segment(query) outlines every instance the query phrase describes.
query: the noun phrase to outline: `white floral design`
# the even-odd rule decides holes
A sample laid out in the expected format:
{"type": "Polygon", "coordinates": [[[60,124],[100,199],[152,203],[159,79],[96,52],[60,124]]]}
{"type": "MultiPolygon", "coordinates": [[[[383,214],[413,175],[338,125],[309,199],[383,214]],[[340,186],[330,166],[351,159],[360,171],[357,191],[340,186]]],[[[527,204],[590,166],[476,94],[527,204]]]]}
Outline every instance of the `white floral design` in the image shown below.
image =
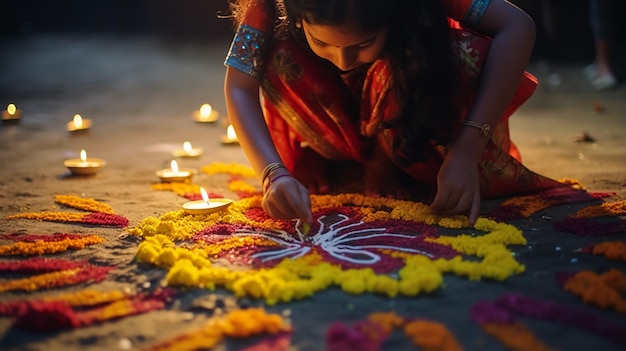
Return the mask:
{"type": "Polygon", "coordinates": [[[295,227],[297,238],[283,230],[263,231],[257,231],[249,229],[239,229],[232,235],[260,237],[270,240],[281,246],[279,249],[256,253],[250,257],[259,258],[262,262],[287,257],[294,259],[305,255],[315,247],[326,252],[336,259],[357,264],[370,265],[380,261],[381,257],[375,253],[368,250],[375,249],[386,249],[424,255],[432,258],[434,256],[427,252],[405,247],[382,245],[365,245],[351,244],[355,241],[372,238],[381,238],[388,237],[410,239],[416,239],[414,235],[391,233],[386,233],[384,228],[363,228],[364,221],[344,224],[350,217],[339,213],[339,220],[331,224],[324,223],[325,216],[320,216],[317,221],[320,225],[318,231],[313,234],[304,234],[300,228],[300,220],[297,220],[295,227]],[[366,258],[356,258],[351,256],[361,256],[366,258]]]}

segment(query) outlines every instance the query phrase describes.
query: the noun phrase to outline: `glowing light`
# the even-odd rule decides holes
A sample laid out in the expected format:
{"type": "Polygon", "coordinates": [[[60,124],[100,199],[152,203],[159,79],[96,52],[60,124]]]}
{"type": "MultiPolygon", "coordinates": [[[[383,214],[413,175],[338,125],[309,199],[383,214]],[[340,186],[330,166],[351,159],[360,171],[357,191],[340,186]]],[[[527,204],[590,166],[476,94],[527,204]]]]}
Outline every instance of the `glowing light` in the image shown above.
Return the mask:
{"type": "Polygon", "coordinates": [[[200,108],[200,116],[204,119],[206,119],[211,115],[212,111],[212,106],[209,104],[202,104],[200,108]]]}
{"type": "Polygon", "coordinates": [[[190,142],[186,141],[185,141],[183,145],[183,150],[188,153],[190,153],[192,150],[192,146],[190,142]]]}
{"type": "Polygon", "coordinates": [[[7,106],[7,110],[8,114],[12,116],[13,115],[16,113],[17,109],[15,105],[11,103],[7,106]]]}
{"type": "Polygon", "coordinates": [[[179,172],[179,168],[177,162],[174,160],[172,160],[170,164],[171,166],[172,172],[176,174],[177,173],[179,172]]]}
{"type": "Polygon", "coordinates": [[[230,124],[227,128],[227,138],[231,140],[236,140],[237,138],[236,133],[233,126],[231,125],[230,124]]]}
{"type": "Polygon", "coordinates": [[[87,155],[85,150],[83,148],[80,153],[80,157],[81,161],[86,162],[87,158],[87,155]]]}
{"type": "Polygon", "coordinates": [[[77,129],[82,127],[83,126],[83,122],[82,118],[80,114],[75,114],[73,118],[73,121],[74,125],[77,129]]]}
{"type": "Polygon", "coordinates": [[[210,199],[206,191],[202,186],[200,190],[203,201],[206,202],[207,205],[209,205],[209,201],[210,199]]]}

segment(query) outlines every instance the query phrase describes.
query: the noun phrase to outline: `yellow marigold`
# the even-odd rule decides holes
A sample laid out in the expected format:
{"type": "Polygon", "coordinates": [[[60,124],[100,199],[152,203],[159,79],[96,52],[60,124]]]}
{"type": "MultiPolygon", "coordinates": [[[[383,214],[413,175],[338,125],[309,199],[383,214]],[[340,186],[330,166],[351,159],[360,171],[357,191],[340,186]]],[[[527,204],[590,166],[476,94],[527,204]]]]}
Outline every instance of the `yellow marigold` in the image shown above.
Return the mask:
{"type": "Polygon", "coordinates": [[[158,255],[155,261],[156,265],[162,268],[168,268],[174,266],[178,259],[178,253],[176,249],[171,247],[168,247],[161,250],[158,255]]]}
{"type": "Polygon", "coordinates": [[[251,185],[245,181],[241,180],[233,180],[235,181],[230,181],[228,185],[228,189],[233,192],[241,192],[252,193],[257,192],[259,191],[259,187],[251,185]]]}
{"type": "Polygon", "coordinates": [[[83,198],[73,195],[55,195],[55,202],[62,205],[91,212],[96,212],[114,214],[114,211],[112,207],[106,204],[91,198],[83,198]]]}
{"type": "Polygon", "coordinates": [[[145,242],[140,243],[137,250],[136,256],[139,262],[153,264],[155,263],[161,249],[160,245],[156,245],[153,243],[147,241],[143,241],[145,242]]]}
{"type": "Polygon", "coordinates": [[[202,167],[201,171],[209,175],[220,174],[227,174],[239,176],[253,178],[257,176],[254,171],[251,167],[235,163],[230,163],[214,162],[210,164],[202,167]]]}
{"type": "Polygon", "coordinates": [[[220,267],[212,265],[208,267],[203,267],[201,271],[201,281],[216,286],[232,287],[233,282],[242,277],[248,274],[247,273],[234,271],[224,267],[220,267]]]}
{"type": "Polygon", "coordinates": [[[254,298],[261,298],[267,295],[268,287],[266,281],[262,279],[259,275],[254,274],[242,277],[234,282],[233,287],[234,292],[237,297],[250,296],[254,298]]]}
{"type": "Polygon", "coordinates": [[[190,287],[197,287],[199,284],[199,270],[190,260],[186,259],[181,259],[176,261],[172,268],[168,272],[166,276],[166,280],[169,285],[183,286],[190,287]]]}
{"type": "Polygon", "coordinates": [[[375,275],[366,281],[367,287],[367,291],[378,294],[385,295],[392,298],[398,294],[399,290],[399,282],[396,280],[386,275],[375,275]]]}
{"type": "Polygon", "coordinates": [[[437,289],[443,285],[443,275],[432,267],[419,267],[408,265],[399,270],[400,279],[398,288],[400,293],[407,296],[416,296],[423,292],[425,293],[429,293],[437,289]]]}
{"type": "Polygon", "coordinates": [[[355,294],[361,294],[367,291],[367,281],[375,276],[374,271],[370,268],[366,268],[362,269],[348,269],[343,271],[339,271],[335,278],[335,283],[339,285],[342,289],[348,293],[355,294]]]}
{"type": "Polygon", "coordinates": [[[154,190],[159,190],[172,191],[178,195],[183,196],[187,194],[199,194],[201,190],[199,185],[188,182],[174,182],[170,183],[153,183],[150,188],[154,190]]]}

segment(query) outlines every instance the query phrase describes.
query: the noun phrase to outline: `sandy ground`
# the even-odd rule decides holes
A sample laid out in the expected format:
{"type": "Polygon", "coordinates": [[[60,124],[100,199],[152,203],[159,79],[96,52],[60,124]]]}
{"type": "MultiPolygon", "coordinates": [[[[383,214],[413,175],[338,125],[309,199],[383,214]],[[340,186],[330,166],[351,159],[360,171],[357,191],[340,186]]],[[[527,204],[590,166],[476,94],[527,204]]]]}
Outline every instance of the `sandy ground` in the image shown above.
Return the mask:
{"type": "MultiPolygon", "coordinates": [[[[188,141],[206,151],[200,159],[179,161],[182,168],[199,168],[214,161],[248,163],[239,147],[220,145],[226,128],[220,123],[210,125],[195,123],[190,116],[202,103],[209,102],[221,113],[225,111],[222,91],[223,59],[229,43],[207,45],[169,42],[148,38],[124,38],[104,36],[68,36],[43,35],[0,41],[4,49],[0,59],[0,106],[15,102],[23,114],[20,124],[0,125],[0,213],[6,215],[26,211],[58,210],[53,197],[58,194],[77,194],[104,201],[135,224],[147,216],[156,216],[179,208],[186,200],[172,193],[150,190],[150,184],[159,181],[154,172],[169,165],[172,151],[188,141]],[[84,148],[90,157],[102,158],[108,163],[94,178],[71,177],[62,162],[84,148]],[[76,112],[93,121],[90,132],[75,135],[67,132],[65,126],[76,112]]],[[[598,93],[588,87],[581,73],[583,63],[566,65],[537,61],[528,69],[543,81],[537,92],[511,120],[512,135],[528,168],[552,178],[576,178],[590,190],[617,192],[617,198],[626,198],[626,90],[623,85],[614,91],[598,93]],[[584,143],[575,140],[585,131],[596,141],[584,143]]],[[[458,311],[467,307],[466,298],[495,296],[511,288],[547,292],[550,248],[560,244],[573,250],[584,245],[582,239],[542,230],[542,223],[527,224],[535,239],[551,234],[544,242],[546,256],[528,256],[529,273],[507,284],[470,282],[458,277],[446,278],[446,288],[440,294],[415,300],[399,298],[394,300],[371,296],[347,296],[339,291],[328,291],[296,304],[274,307],[275,311],[291,308],[297,326],[294,347],[301,350],[320,350],[325,329],[334,321],[364,318],[362,311],[395,309],[406,315],[417,314],[435,318],[441,317],[468,349],[500,350],[500,343],[482,336],[466,314],[458,318],[458,311]]],[[[200,324],[207,318],[202,314],[191,315],[175,310],[168,310],[53,335],[35,335],[10,328],[10,318],[0,318],[0,348],[8,350],[111,350],[124,348],[119,340],[129,339],[133,348],[142,348],[200,324]]],[[[108,238],[106,243],[70,254],[72,259],[95,258],[99,263],[117,265],[116,273],[102,286],[133,287],[163,277],[160,270],[139,270],[133,261],[136,243],[118,238],[122,229],[81,226],[23,220],[6,220],[3,215],[0,219],[0,233],[94,233],[108,238]]],[[[592,347],[605,350],[616,349],[614,344],[577,331],[546,324],[541,330],[544,340],[565,340],[565,349],[572,350],[592,347]]],[[[231,197],[219,180],[199,173],[194,182],[231,197]]],[[[398,338],[389,345],[392,350],[411,349],[405,339],[398,338]]],[[[182,307],[195,295],[207,292],[191,292],[179,302],[182,307]]],[[[590,257],[581,267],[599,265],[601,261],[590,257]]],[[[0,300],[16,299],[16,294],[0,294],[0,300]]]]}

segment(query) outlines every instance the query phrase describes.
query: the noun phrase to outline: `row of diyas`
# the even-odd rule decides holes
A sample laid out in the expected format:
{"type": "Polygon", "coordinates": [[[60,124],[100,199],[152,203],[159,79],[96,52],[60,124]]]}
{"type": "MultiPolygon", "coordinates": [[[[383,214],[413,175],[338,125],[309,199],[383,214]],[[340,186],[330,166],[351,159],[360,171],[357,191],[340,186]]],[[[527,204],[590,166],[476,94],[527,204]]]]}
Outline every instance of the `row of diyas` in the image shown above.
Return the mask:
{"type": "MultiPolygon", "coordinates": [[[[200,188],[201,192],[202,200],[191,201],[184,204],[183,208],[186,213],[194,215],[201,214],[207,214],[226,209],[232,202],[232,200],[223,198],[216,198],[210,199],[204,188],[200,188]]],[[[88,158],[84,148],[80,153],[80,158],[69,159],[63,162],[73,175],[82,176],[94,175],[107,163],[103,160],[98,158],[88,158]]],[[[191,182],[192,178],[197,172],[195,169],[179,169],[177,162],[172,160],[170,169],[163,169],[156,172],[156,175],[160,178],[162,182],[191,182]]]]}
{"type": "MultiPolygon", "coordinates": [[[[210,104],[203,104],[200,108],[192,113],[193,119],[198,122],[207,123],[212,123],[217,121],[220,116],[218,112],[212,108],[210,104]]],[[[75,114],[72,120],[66,124],[66,130],[71,133],[77,133],[87,131],[92,127],[92,120],[83,118],[80,114],[75,114]]],[[[20,120],[23,112],[14,105],[16,104],[10,103],[4,111],[2,111],[2,121],[7,122],[15,122],[20,120]]],[[[222,138],[222,144],[227,145],[237,145],[238,141],[233,127],[229,124],[226,130],[226,134],[222,138]]],[[[195,157],[200,155],[188,155],[184,152],[179,155],[174,155],[178,157],[195,157]]]]}
{"type": "MultiPolygon", "coordinates": [[[[104,159],[87,157],[86,150],[82,149],[79,154],[79,158],[71,158],[64,161],[64,164],[73,176],[92,176],[98,173],[99,170],[107,164],[104,159]]],[[[184,204],[183,208],[186,213],[194,215],[204,214],[208,214],[226,209],[233,201],[229,199],[219,198],[214,198],[210,199],[204,188],[200,188],[201,192],[202,200],[191,201],[184,204]]],[[[173,160],[170,164],[171,169],[164,169],[157,171],[157,176],[164,182],[191,182],[192,177],[198,172],[195,169],[179,168],[177,162],[173,160]]],[[[89,130],[92,125],[91,120],[82,118],[81,114],[75,114],[73,120],[67,123],[66,128],[68,132],[74,133],[89,130]]],[[[182,150],[176,150],[173,156],[194,158],[201,156],[203,150],[200,148],[193,148],[189,142],[184,142],[182,150]]],[[[204,104],[198,114],[198,121],[205,122],[214,122],[219,118],[219,114],[211,109],[210,105],[204,104]]],[[[12,102],[2,114],[2,121],[19,121],[21,117],[22,113],[12,102]]],[[[232,125],[227,126],[227,133],[222,139],[222,143],[226,145],[239,144],[232,125]]]]}

